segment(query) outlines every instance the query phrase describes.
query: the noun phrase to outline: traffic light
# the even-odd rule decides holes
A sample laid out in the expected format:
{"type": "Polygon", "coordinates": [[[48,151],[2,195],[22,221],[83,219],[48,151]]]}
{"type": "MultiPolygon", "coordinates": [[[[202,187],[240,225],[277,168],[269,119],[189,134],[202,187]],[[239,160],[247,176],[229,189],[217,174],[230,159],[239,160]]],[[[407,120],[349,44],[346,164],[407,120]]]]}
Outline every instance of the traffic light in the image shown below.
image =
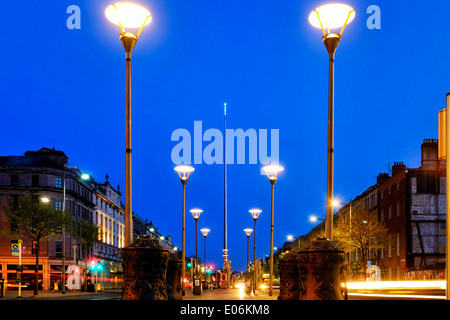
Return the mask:
{"type": "Polygon", "coordinates": [[[188,261],[186,266],[189,268],[191,268],[192,264],[189,262],[188,261]]]}
{"type": "Polygon", "coordinates": [[[94,260],[91,260],[90,263],[90,269],[93,270],[98,270],[98,271],[102,270],[102,264],[94,260]]]}

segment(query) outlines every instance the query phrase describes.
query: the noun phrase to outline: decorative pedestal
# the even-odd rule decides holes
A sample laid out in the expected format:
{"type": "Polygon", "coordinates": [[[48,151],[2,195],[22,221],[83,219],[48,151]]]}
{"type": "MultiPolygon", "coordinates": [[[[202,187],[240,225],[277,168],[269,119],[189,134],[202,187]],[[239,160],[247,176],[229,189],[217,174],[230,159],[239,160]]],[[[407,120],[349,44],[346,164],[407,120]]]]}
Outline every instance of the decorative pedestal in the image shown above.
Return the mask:
{"type": "Polygon", "coordinates": [[[280,276],[280,293],[277,300],[299,300],[299,283],[298,260],[298,251],[292,250],[285,254],[283,258],[278,260],[278,265],[280,276]]]}
{"type": "Polygon", "coordinates": [[[168,266],[169,256],[169,250],[162,248],[158,240],[145,235],[135,240],[132,244],[127,247],[122,249],[124,277],[124,281],[121,300],[168,300],[166,280],[166,274],[168,266]]]}
{"type": "Polygon", "coordinates": [[[311,242],[306,250],[299,252],[299,260],[298,264],[299,276],[299,288],[300,292],[299,297],[300,300],[344,300],[343,289],[341,285],[344,281],[343,268],[344,252],[339,250],[334,243],[325,238],[318,238],[311,242]]]}
{"type": "Polygon", "coordinates": [[[182,261],[178,259],[173,255],[168,262],[168,267],[166,276],[167,290],[169,300],[182,300],[181,283],[182,265],[182,261]]]}

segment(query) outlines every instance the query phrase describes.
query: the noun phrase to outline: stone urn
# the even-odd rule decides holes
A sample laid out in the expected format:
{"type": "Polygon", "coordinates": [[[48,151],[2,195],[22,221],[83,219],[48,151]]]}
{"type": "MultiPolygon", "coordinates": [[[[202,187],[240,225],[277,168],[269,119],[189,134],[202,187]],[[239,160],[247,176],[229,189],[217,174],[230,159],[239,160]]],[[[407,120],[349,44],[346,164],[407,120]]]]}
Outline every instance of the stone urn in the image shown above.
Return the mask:
{"type": "Polygon", "coordinates": [[[283,258],[278,260],[278,265],[280,276],[280,293],[277,300],[299,300],[299,283],[298,260],[298,251],[292,250],[284,254],[283,258]]]}
{"type": "Polygon", "coordinates": [[[158,240],[147,235],[143,235],[135,240],[132,244],[122,249],[122,262],[124,273],[124,279],[121,300],[168,300],[166,280],[166,274],[168,266],[169,256],[170,251],[163,248],[158,240]]]}
{"type": "Polygon", "coordinates": [[[344,251],[339,250],[335,243],[325,238],[318,238],[315,240],[311,241],[307,248],[299,253],[298,269],[299,273],[299,300],[344,300],[342,284],[345,282],[343,271],[344,251]]]}

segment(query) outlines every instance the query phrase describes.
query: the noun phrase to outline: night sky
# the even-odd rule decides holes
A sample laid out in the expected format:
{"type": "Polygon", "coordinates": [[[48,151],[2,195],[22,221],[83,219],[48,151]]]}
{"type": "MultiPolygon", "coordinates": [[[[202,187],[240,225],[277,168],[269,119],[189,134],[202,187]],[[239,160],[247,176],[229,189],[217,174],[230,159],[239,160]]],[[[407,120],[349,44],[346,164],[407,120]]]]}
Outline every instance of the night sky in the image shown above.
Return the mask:
{"type": "MultiPolygon", "coordinates": [[[[208,129],[223,130],[223,104],[227,103],[227,129],[279,129],[280,164],[285,167],[275,186],[275,246],[281,246],[290,234],[296,236],[308,233],[314,225],[307,218],[313,214],[325,218],[328,86],[328,55],[321,40],[322,32],[309,24],[307,15],[323,1],[227,0],[134,0],[152,12],[153,20],[143,31],[132,55],[133,210],[142,217],[151,220],[162,234],[172,236],[174,244],[181,247],[182,187],[171,158],[172,149],[179,142],[171,141],[172,131],[182,128],[191,133],[193,155],[194,121],[202,121],[203,133],[208,129]]],[[[114,1],[96,0],[46,1],[16,0],[3,2],[0,17],[3,40],[0,94],[2,114],[0,155],[22,155],[25,151],[53,147],[66,153],[70,162],[102,183],[107,172],[113,186],[120,184],[124,193],[125,137],[125,53],[118,37],[120,30],[105,18],[104,9],[114,1]],[[65,11],[71,4],[80,7],[81,29],[69,29],[66,23],[71,14],[65,11]]],[[[450,44],[448,40],[450,1],[356,1],[344,1],[356,10],[356,17],[346,28],[336,54],[335,79],[335,197],[347,202],[376,183],[376,176],[395,161],[402,161],[411,168],[420,166],[420,145],[424,139],[438,138],[438,111],[445,108],[445,94],[450,91],[450,44]],[[366,22],[372,13],[365,13],[370,4],[381,8],[381,29],[369,29],[366,22]]],[[[257,207],[263,210],[257,223],[257,256],[269,255],[271,188],[268,178],[260,174],[261,163],[249,164],[247,156],[245,164],[228,164],[228,237],[229,257],[235,270],[245,270],[247,239],[242,229],[254,226],[249,209],[257,207]]],[[[223,241],[223,164],[196,164],[187,186],[186,215],[186,255],[195,255],[195,222],[188,210],[195,207],[203,209],[198,225],[212,229],[207,239],[207,260],[221,269],[223,241]]],[[[203,259],[203,237],[199,231],[199,255],[203,259]]]]}

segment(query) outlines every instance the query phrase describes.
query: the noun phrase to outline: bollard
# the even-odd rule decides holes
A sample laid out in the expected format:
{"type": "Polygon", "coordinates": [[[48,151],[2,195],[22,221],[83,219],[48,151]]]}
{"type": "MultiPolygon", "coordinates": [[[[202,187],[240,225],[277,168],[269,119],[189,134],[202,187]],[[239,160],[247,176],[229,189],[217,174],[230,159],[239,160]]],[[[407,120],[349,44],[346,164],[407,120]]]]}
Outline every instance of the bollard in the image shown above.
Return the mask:
{"type": "Polygon", "coordinates": [[[168,300],[182,300],[181,283],[182,261],[177,259],[173,254],[168,262],[168,267],[166,277],[167,286],[168,300]]]}
{"type": "Polygon", "coordinates": [[[202,282],[201,275],[200,273],[196,271],[194,275],[193,294],[196,295],[201,295],[202,293],[202,282]]]}
{"type": "Polygon", "coordinates": [[[147,235],[143,235],[135,240],[132,244],[122,249],[122,262],[124,273],[124,281],[121,299],[124,300],[167,300],[166,274],[168,265],[169,254],[169,250],[162,248],[159,241],[147,235]]]}
{"type": "Polygon", "coordinates": [[[312,240],[306,250],[299,252],[299,260],[298,264],[299,276],[299,289],[300,293],[299,300],[344,300],[342,284],[345,281],[343,275],[343,269],[344,251],[339,250],[335,243],[325,238],[319,238],[312,240]]]}
{"type": "Polygon", "coordinates": [[[1,276],[0,278],[0,297],[4,297],[5,293],[5,281],[1,276]]]}
{"type": "Polygon", "coordinates": [[[299,300],[299,283],[298,260],[298,251],[292,250],[284,255],[283,259],[278,259],[278,265],[280,276],[280,292],[277,300],[299,300]]]}

